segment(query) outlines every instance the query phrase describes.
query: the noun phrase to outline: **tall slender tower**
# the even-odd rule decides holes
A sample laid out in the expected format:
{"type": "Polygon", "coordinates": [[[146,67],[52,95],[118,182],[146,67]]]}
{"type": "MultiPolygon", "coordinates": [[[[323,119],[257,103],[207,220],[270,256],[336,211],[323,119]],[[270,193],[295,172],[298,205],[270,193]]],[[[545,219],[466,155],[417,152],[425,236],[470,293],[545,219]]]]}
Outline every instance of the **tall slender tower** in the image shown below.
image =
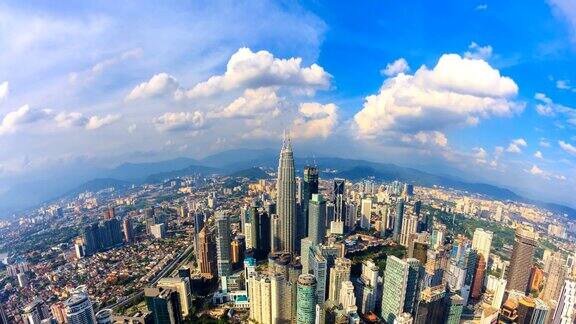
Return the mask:
{"type": "Polygon", "coordinates": [[[519,227],[516,229],[515,242],[513,248],[508,275],[507,290],[516,290],[522,292],[526,292],[528,287],[528,281],[529,283],[531,269],[533,265],[533,259],[537,240],[536,233],[530,228],[519,227]]]}
{"type": "MultiPolygon", "coordinates": [[[[275,250],[278,251],[294,253],[296,245],[296,186],[294,160],[291,144],[289,136],[285,133],[279,160],[278,175],[276,186],[277,192],[277,212],[279,224],[278,225],[278,245],[275,250]]],[[[305,224],[299,224],[302,226],[305,224]]]]}
{"type": "Polygon", "coordinates": [[[303,224],[298,224],[297,228],[302,229],[303,235],[299,239],[306,237],[308,233],[309,205],[309,201],[312,197],[313,194],[318,194],[319,181],[318,172],[318,168],[311,166],[305,166],[303,175],[302,192],[302,206],[301,204],[302,213],[301,213],[303,224]]]}

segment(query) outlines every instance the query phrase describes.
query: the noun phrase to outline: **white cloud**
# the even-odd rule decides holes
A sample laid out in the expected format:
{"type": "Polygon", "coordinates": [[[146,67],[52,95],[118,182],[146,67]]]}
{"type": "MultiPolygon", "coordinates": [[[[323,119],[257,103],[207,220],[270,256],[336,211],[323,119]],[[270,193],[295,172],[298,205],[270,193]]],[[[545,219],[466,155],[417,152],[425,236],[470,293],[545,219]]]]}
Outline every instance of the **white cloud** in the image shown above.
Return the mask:
{"type": "Polygon", "coordinates": [[[566,122],[573,125],[576,125],[576,109],[566,106],[559,104],[554,103],[553,100],[542,93],[536,93],[534,98],[542,103],[536,104],[536,109],[538,113],[543,116],[552,117],[558,115],[564,116],[566,122]]]}
{"type": "Polygon", "coordinates": [[[534,157],[535,157],[539,159],[543,159],[543,155],[542,155],[541,151],[537,151],[534,153],[534,157]]]}
{"type": "Polygon", "coordinates": [[[58,127],[68,128],[73,127],[83,127],[87,124],[88,120],[82,113],[76,112],[71,112],[69,113],[63,112],[57,114],[54,118],[56,122],[58,127]]]}
{"type": "Polygon", "coordinates": [[[149,81],[141,83],[134,88],[128,95],[125,100],[132,100],[145,99],[170,95],[174,95],[179,88],[179,84],[177,80],[172,76],[165,73],[160,73],[153,76],[149,81]]]}
{"type": "Polygon", "coordinates": [[[94,130],[111,124],[115,122],[120,119],[121,116],[116,114],[110,114],[102,117],[96,116],[91,116],[88,120],[85,126],[87,130],[94,130]]]}
{"type": "Polygon", "coordinates": [[[211,117],[238,118],[258,118],[267,115],[274,117],[278,116],[283,105],[285,106],[284,98],[279,97],[276,93],[276,89],[272,87],[262,87],[264,88],[252,89],[246,89],[241,97],[236,99],[222,110],[212,114],[211,117]]]}
{"type": "Polygon", "coordinates": [[[557,80],[556,83],[556,87],[559,89],[563,90],[567,90],[571,89],[570,82],[569,80],[557,80]]]}
{"type": "Polygon", "coordinates": [[[198,111],[193,112],[172,112],[166,113],[152,120],[158,130],[164,132],[187,131],[193,131],[202,129],[205,125],[205,118],[203,114],[198,111]]]}
{"type": "Polygon", "coordinates": [[[51,120],[53,117],[53,112],[48,109],[33,109],[28,105],[22,105],[19,109],[10,112],[5,115],[0,124],[0,135],[13,133],[17,130],[22,126],[28,124],[32,124],[37,122],[51,120]]]}
{"type": "Polygon", "coordinates": [[[540,146],[542,147],[549,148],[551,146],[549,142],[545,139],[541,139],[539,143],[540,146]]]}
{"type": "Polygon", "coordinates": [[[559,141],[558,143],[561,149],[570,154],[576,156],[576,147],[571,144],[564,141],[559,141]]]}
{"type": "Polygon", "coordinates": [[[523,109],[524,105],[510,99],[518,93],[518,87],[512,79],[501,76],[499,72],[483,60],[467,59],[455,54],[446,54],[441,57],[433,69],[422,66],[412,75],[400,74],[385,81],[378,94],[367,97],[363,107],[354,117],[354,127],[360,137],[374,138],[387,132],[396,131],[413,134],[422,131],[440,130],[456,125],[476,125],[483,119],[495,116],[508,116],[523,109]]]}
{"type": "Polygon", "coordinates": [[[252,52],[249,48],[241,48],[233,54],[227,64],[226,70],[224,74],[210,77],[207,81],[196,84],[193,88],[187,91],[186,95],[191,98],[211,96],[221,92],[244,88],[252,88],[276,86],[283,86],[288,87],[299,93],[303,93],[311,95],[318,89],[328,89],[331,77],[323,68],[316,64],[306,67],[301,67],[302,58],[279,59],[274,57],[269,51],[252,52]]]}
{"type": "Polygon", "coordinates": [[[573,0],[549,0],[548,2],[552,7],[554,9],[554,13],[558,16],[565,20],[568,24],[570,32],[572,36],[572,40],[576,42],[576,5],[573,0]]]}
{"type": "Polygon", "coordinates": [[[468,59],[474,59],[487,60],[492,57],[493,52],[493,48],[489,45],[485,46],[481,46],[474,42],[472,42],[468,48],[470,50],[464,53],[464,57],[468,59]]]}
{"type": "Polygon", "coordinates": [[[0,102],[7,98],[9,94],[9,85],[8,81],[3,81],[5,82],[0,83],[0,102]]]}
{"type": "Polygon", "coordinates": [[[391,63],[387,64],[386,68],[380,71],[382,75],[389,76],[389,77],[394,76],[400,73],[404,73],[410,70],[410,68],[407,61],[403,58],[400,58],[395,61],[391,63]]]}
{"type": "Polygon", "coordinates": [[[514,153],[520,153],[522,152],[521,147],[525,147],[527,146],[527,142],[522,138],[518,138],[511,141],[511,142],[506,150],[507,152],[514,153]]]}
{"type": "Polygon", "coordinates": [[[129,133],[133,133],[136,130],[137,126],[136,124],[131,124],[127,129],[129,133]]]}
{"type": "Polygon", "coordinates": [[[482,164],[488,163],[487,162],[488,155],[486,151],[483,147],[478,147],[473,149],[473,157],[474,157],[476,162],[482,164]]]}
{"type": "Polygon", "coordinates": [[[486,4],[480,4],[476,6],[475,9],[476,10],[481,11],[486,10],[488,9],[488,5],[486,4]]]}
{"type": "Polygon", "coordinates": [[[535,165],[534,164],[530,170],[530,173],[534,175],[544,175],[544,171],[537,166],[535,165]]]}
{"type": "Polygon", "coordinates": [[[562,175],[552,173],[548,171],[546,171],[542,169],[536,165],[533,164],[530,170],[524,170],[535,176],[541,177],[547,180],[554,179],[563,181],[566,180],[566,177],[562,175]]]}
{"type": "Polygon", "coordinates": [[[416,143],[422,145],[431,145],[441,147],[448,147],[448,140],[444,133],[437,131],[420,131],[415,134],[411,135],[412,134],[406,134],[401,137],[401,141],[408,143],[416,143]]]}
{"type": "Polygon", "coordinates": [[[89,68],[83,71],[70,73],[68,77],[70,83],[74,84],[83,83],[87,83],[91,81],[100,75],[107,70],[125,61],[132,60],[140,57],[142,53],[142,49],[137,48],[131,50],[125,51],[115,56],[106,59],[96,63],[89,68]]]}
{"type": "Polygon", "coordinates": [[[294,120],[291,128],[293,137],[306,139],[310,138],[319,137],[325,138],[331,135],[338,122],[338,107],[334,104],[306,103],[302,103],[299,108],[299,116],[294,120]]]}

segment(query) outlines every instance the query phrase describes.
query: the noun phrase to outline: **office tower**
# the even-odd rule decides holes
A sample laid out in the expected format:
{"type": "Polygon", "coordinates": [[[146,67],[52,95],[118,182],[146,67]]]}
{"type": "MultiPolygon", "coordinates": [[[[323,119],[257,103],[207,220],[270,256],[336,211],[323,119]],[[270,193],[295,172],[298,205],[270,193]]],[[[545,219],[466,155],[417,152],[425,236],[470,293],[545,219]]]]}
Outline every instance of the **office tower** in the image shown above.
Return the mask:
{"type": "Polygon", "coordinates": [[[108,228],[109,228],[110,234],[112,241],[112,246],[114,246],[119,245],[123,243],[123,239],[122,226],[120,222],[117,218],[112,218],[104,222],[106,223],[108,228]]]}
{"type": "Polygon", "coordinates": [[[353,283],[350,281],[344,281],[340,283],[339,294],[339,298],[338,302],[342,305],[343,308],[346,313],[351,313],[351,312],[355,313],[357,311],[356,300],[353,283]]]}
{"type": "Polygon", "coordinates": [[[360,226],[361,228],[366,230],[370,229],[370,224],[372,208],[372,199],[370,198],[365,198],[361,200],[360,221],[360,226]]]}
{"type": "Polygon", "coordinates": [[[32,302],[25,306],[22,310],[22,316],[25,323],[32,324],[40,324],[42,320],[50,318],[50,312],[48,307],[44,301],[37,296],[32,302]]]}
{"type": "Polygon", "coordinates": [[[162,239],[166,238],[166,226],[164,223],[160,223],[158,224],[157,224],[150,226],[150,234],[156,239],[162,239]]]}
{"type": "Polygon", "coordinates": [[[356,226],[357,218],[357,207],[355,203],[351,202],[345,204],[345,230],[347,231],[351,231],[356,226]]]}
{"type": "Polygon", "coordinates": [[[198,235],[198,262],[201,275],[208,277],[213,277],[217,274],[216,257],[216,244],[214,240],[214,236],[209,233],[207,226],[204,226],[198,235]]]}
{"type": "Polygon", "coordinates": [[[203,227],[204,225],[205,217],[203,213],[201,212],[195,212],[194,217],[194,225],[195,233],[198,234],[203,227]]]}
{"type": "Polygon", "coordinates": [[[316,302],[317,304],[316,295],[316,284],[317,284],[315,276],[310,274],[301,274],[298,279],[297,298],[297,324],[314,324],[316,317],[316,302]]]}
{"type": "Polygon", "coordinates": [[[552,321],[553,324],[567,324],[571,323],[574,315],[574,307],[576,300],[576,281],[572,280],[565,280],[556,308],[553,314],[552,321]]]}
{"type": "Polygon", "coordinates": [[[272,323],[289,323],[291,319],[291,307],[290,288],[288,284],[286,276],[282,273],[275,272],[275,273],[270,274],[271,315],[272,319],[272,323]]]}
{"type": "Polygon", "coordinates": [[[180,309],[183,317],[187,317],[190,313],[192,305],[192,293],[191,295],[189,280],[186,278],[175,277],[173,278],[163,278],[158,281],[157,287],[162,289],[175,291],[178,295],[178,299],[180,303],[180,309]]]}
{"type": "Polygon", "coordinates": [[[505,292],[507,280],[500,278],[495,277],[490,275],[487,282],[487,290],[493,293],[491,306],[498,309],[501,307],[503,300],[505,292]]]}
{"type": "Polygon", "coordinates": [[[365,260],[362,264],[362,275],[356,280],[355,285],[357,300],[357,305],[360,312],[365,314],[374,311],[376,306],[378,279],[378,268],[372,260],[365,260]]]}
{"type": "Polygon", "coordinates": [[[418,288],[419,267],[420,265],[418,260],[411,258],[402,260],[394,256],[388,256],[386,265],[382,298],[382,304],[381,317],[388,323],[393,323],[395,318],[404,312],[412,313],[418,288]]]}
{"type": "Polygon", "coordinates": [[[533,259],[536,243],[536,234],[533,230],[528,228],[518,227],[516,230],[514,246],[513,247],[512,256],[510,262],[510,268],[508,274],[508,279],[507,290],[515,290],[523,292],[527,290],[531,269],[533,265],[533,259]]]}
{"type": "Polygon", "coordinates": [[[531,323],[532,318],[536,304],[535,303],[534,298],[527,296],[522,296],[518,298],[517,315],[517,323],[531,323]]]}
{"type": "Polygon", "coordinates": [[[478,256],[474,277],[471,287],[471,297],[474,299],[479,299],[482,294],[482,288],[484,280],[486,264],[485,256],[479,252],[478,256]]]}
{"type": "Polygon", "coordinates": [[[246,238],[246,245],[247,249],[253,249],[254,251],[258,251],[260,241],[258,237],[258,230],[260,219],[258,205],[256,200],[253,200],[250,206],[246,212],[247,216],[243,223],[242,227],[242,231],[246,238]]]}
{"type": "Polygon", "coordinates": [[[126,216],[123,221],[123,227],[124,241],[127,243],[133,242],[134,238],[134,232],[133,227],[132,220],[130,216],[126,216]]]}
{"type": "Polygon", "coordinates": [[[566,275],[565,261],[561,253],[557,252],[553,252],[548,259],[549,264],[548,268],[548,272],[546,278],[546,282],[543,290],[538,297],[547,302],[554,301],[558,301],[566,275]]]}
{"type": "Polygon", "coordinates": [[[460,295],[456,294],[452,294],[449,299],[448,301],[449,305],[448,307],[446,324],[459,324],[462,314],[464,306],[464,301],[462,297],[460,295]]]}
{"type": "Polygon", "coordinates": [[[320,250],[317,246],[312,246],[310,250],[309,259],[309,272],[315,276],[316,280],[316,299],[318,303],[323,303],[326,298],[326,283],[327,275],[329,267],[328,263],[326,259],[322,254],[320,250]]]}
{"type": "Polygon", "coordinates": [[[403,220],[400,237],[399,244],[407,248],[411,246],[412,235],[416,233],[418,224],[418,217],[414,215],[407,215],[403,220]]]}
{"type": "Polygon", "coordinates": [[[302,225],[304,229],[304,233],[308,233],[308,223],[309,225],[308,216],[308,205],[310,200],[313,194],[318,194],[319,181],[319,177],[318,168],[311,166],[305,166],[304,168],[302,188],[302,196],[301,198],[302,202],[302,206],[303,224],[298,224],[299,229],[302,225]]]}
{"type": "Polygon", "coordinates": [[[278,231],[278,242],[277,251],[295,253],[296,242],[295,242],[297,234],[296,229],[296,187],[294,161],[290,138],[285,134],[280,154],[278,170],[278,176],[276,185],[277,199],[278,231]]]}
{"type": "Polygon", "coordinates": [[[401,232],[401,228],[403,220],[404,206],[404,201],[403,199],[399,199],[396,205],[395,216],[393,232],[393,240],[398,241],[400,237],[401,232]]]}
{"type": "Polygon", "coordinates": [[[350,280],[351,260],[344,258],[337,258],[335,261],[335,265],[331,268],[329,278],[329,288],[328,300],[338,303],[339,293],[343,282],[350,280]]]}
{"type": "Polygon", "coordinates": [[[550,306],[540,298],[536,298],[538,299],[534,299],[535,303],[535,305],[531,321],[530,323],[533,324],[545,324],[550,314],[550,306]]]}
{"type": "Polygon", "coordinates": [[[238,267],[243,261],[246,247],[245,246],[245,240],[243,235],[238,235],[232,240],[231,245],[231,263],[236,267],[238,267]]]}
{"type": "Polygon", "coordinates": [[[112,314],[112,310],[110,309],[102,309],[95,314],[97,324],[112,324],[113,322],[112,314]]]}
{"type": "Polygon", "coordinates": [[[249,278],[249,284],[248,286],[250,290],[249,294],[250,296],[250,314],[249,316],[250,320],[256,323],[272,323],[271,294],[271,282],[270,277],[256,273],[249,278]]]}
{"type": "Polygon", "coordinates": [[[225,214],[221,214],[216,217],[216,221],[217,238],[216,242],[217,260],[218,276],[222,278],[230,275],[231,271],[230,234],[230,223],[229,216],[225,214]]]}
{"type": "Polygon", "coordinates": [[[430,239],[432,249],[438,249],[439,247],[444,245],[444,241],[446,234],[446,226],[442,224],[436,224],[438,225],[434,225],[430,239]]]}
{"type": "Polygon", "coordinates": [[[182,312],[179,299],[177,292],[171,289],[165,289],[157,287],[156,288],[150,287],[146,287],[144,290],[144,294],[148,310],[151,312],[154,323],[176,324],[183,323],[182,316],[182,312]]]}
{"type": "MultiPolygon", "coordinates": [[[[345,186],[345,179],[334,179],[333,186],[333,193],[334,215],[333,220],[337,222],[344,222],[346,225],[352,223],[345,217],[347,216],[346,211],[345,186]]],[[[353,228],[346,228],[347,232],[353,228]]]]}
{"type": "Polygon", "coordinates": [[[85,288],[81,286],[74,291],[72,293],[71,297],[64,302],[66,313],[67,323],[72,324],[95,324],[96,320],[94,310],[91,302],[85,288]]]}
{"type": "Polygon", "coordinates": [[[438,323],[444,323],[446,319],[447,303],[445,299],[446,295],[446,291],[445,286],[441,285],[433,287],[428,287],[422,290],[417,305],[413,322],[415,324],[438,323]]]}
{"type": "Polygon", "coordinates": [[[493,233],[490,231],[485,230],[481,228],[476,228],[473,237],[472,243],[472,247],[478,251],[479,253],[483,255],[486,262],[487,263],[491,248],[493,233]]]}
{"type": "Polygon", "coordinates": [[[98,231],[98,223],[94,223],[84,227],[82,231],[82,236],[85,248],[85,255],[89,256],[92,255],[98,251],[97,235],[98,231]]]}
{"type": "Polygon", "coordinates": [[[326,203],[321,194],[312,194],[312,197],[309,202],[308,232],[308,236],[311,240],[314,245],[322,243],[325,236],[326,230],[325,226],[326,212],[326,203]]]}

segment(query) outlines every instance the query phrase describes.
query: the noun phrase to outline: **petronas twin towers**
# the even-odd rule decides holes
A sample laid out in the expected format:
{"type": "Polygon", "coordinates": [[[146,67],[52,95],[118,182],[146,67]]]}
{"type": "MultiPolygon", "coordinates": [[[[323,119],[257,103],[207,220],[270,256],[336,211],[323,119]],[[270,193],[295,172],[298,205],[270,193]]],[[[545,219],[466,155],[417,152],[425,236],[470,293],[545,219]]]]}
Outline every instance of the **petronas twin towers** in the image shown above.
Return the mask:
{"type": "Polygon", "coordinates": [[[276,182],[277,198],[278,234],[276,250],[276,252],[288,252],[292,253],[296,252],[296,241],[297,237],[296,224],[296,186],[294,160],[293,153],[289,136],[285,133],[279,160],[277,184],[276,182]]]}

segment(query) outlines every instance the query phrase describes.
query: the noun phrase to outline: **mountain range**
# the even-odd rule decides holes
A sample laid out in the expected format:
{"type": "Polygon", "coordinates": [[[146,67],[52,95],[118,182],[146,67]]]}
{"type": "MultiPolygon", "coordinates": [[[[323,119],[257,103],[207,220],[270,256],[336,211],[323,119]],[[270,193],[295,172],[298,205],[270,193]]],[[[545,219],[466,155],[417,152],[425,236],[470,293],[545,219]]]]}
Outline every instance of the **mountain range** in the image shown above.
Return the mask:
{"type": "MultiPolygon", "coordinates": [[[[184,157],[162,161],[146,163],[124,163],[112,169],[93,171],[97,174],[92,180],[78,183],[74,186],[68,186],[60,185],[54,193],[37,194],[24,205],[17,207],[21,209],[29,208],[64,195],[74,195],[86,191],[96,191],[110,187],[123,188],[132,184],[155,183],[192,174],[216,174],[250,178],[252,180],[271,177],[265,170],[276,170],[278,161],[278,150],[266,149],[236,149],[218,153],[199,160],[184,157]]],[[[568,214],[571,218],[576,218],[576,210],[570,207],[558,204],[535,201],[527,199],[508,189],[484,183],[470,182],[451,176],[434,174],[411,168],[404,167],[393,164],[373,162],[362,160],[327,157],[315,158],[313,162],[305,158],[295,157],[295,166],[300,176],[304,166],[312,163],[319,167],[321,177],[326,178],[338,177],[356,181],[368,178],[380,181],[388,181],[397,180],[423,186],[441,186],[484,195],[491,198],[501,200],[509,200],[533,203],[557,212],[568,214]]],[[[0,206],[5,202],[5,195],[0,195],[0,206]]],[[[12,212],[15,210],[4,210],[0,207],[0,213],[12,212]]]]}

